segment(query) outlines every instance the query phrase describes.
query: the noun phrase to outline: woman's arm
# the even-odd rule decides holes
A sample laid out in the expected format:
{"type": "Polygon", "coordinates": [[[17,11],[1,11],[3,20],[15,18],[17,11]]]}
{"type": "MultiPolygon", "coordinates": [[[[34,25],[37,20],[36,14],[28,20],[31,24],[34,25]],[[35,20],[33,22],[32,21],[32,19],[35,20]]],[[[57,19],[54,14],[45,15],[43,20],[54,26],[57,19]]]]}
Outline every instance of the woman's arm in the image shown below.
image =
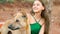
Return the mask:
{"type": "Polygon", "coordinates": [[[44,30],[45,24],[43,24],[41,29],[39,33],[40,34],[44,34],[44,30]]]}
{"type": "Polygon", "coordinates": [[[28,31],[27,29],[28,34],[31,34],[30,23],[29,18],[29,14],[25,14],[27,15],[27,19],[28,27],[28,31]]]}
{"type": "Polygon", "coordinates": [[[28,32],[27,30],[28,34],[31,34],[30,26],[29,22],[29,18],[27,21],[28,25],[28,32]]]}
{"type": "Polygon", "coordinates": [[[42,25],[42,27],[40,31],[39,34],[44,34],[45,24],[45,20],[43,18],[40,24],[42,25]]]}

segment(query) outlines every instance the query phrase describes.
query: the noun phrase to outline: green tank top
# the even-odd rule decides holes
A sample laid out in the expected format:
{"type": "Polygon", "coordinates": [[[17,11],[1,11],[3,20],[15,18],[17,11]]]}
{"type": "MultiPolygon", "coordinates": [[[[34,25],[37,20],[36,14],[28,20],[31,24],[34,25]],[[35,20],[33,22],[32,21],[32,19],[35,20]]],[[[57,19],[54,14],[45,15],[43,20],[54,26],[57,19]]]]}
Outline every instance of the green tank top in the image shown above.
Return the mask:
{"type": "Polygon", "coordinates": [[[31,34],[39,34],[39,30],[40,31],[42,26],[38,23],[40,22],[37,22],[33,24],[30,24],[31,30],[31,34]]]}

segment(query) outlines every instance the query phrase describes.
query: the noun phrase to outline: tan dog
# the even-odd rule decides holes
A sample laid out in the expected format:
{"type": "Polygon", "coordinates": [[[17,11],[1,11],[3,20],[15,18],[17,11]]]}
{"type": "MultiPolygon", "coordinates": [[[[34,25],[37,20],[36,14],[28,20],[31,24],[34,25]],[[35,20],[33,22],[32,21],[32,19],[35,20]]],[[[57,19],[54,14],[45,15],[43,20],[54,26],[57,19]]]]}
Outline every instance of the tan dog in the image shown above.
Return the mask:
{"type": "Polygon", "coordinates": [[[5,24],[3,26],[1,30],[1,34],[8,34],[8,31],[11,31],[12,33],[13,34],[30,34],[30,27],[28,23],[27,24],[27,19],[26,15],[21,12],[14,15],[16,16],[12,19],[8,20],[7,20],[5,24]]]}

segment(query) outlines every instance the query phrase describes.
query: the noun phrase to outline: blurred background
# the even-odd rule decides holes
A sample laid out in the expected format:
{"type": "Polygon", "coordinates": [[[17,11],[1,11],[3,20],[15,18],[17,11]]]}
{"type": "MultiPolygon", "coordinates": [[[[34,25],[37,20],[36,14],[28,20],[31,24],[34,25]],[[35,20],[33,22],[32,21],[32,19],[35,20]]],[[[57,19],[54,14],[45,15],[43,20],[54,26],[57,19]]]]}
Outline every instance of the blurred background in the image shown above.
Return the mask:
{"type": "MultiPolygon", "coordinates": [[[[15,13],[22,11],[31,11],[31,8],[34,0],[0,0],[0,24],[5,24],[4,23],[5,21],[12,18],[15,13]]],[[[49,16],[51,17],[49,17],[50,19],[49,34],[60,34],[60,0],[43,0],[43,1],[46,5],[46,6],[50,11],[49,15],[50,14],[49,16]]],[[[1,25],[0,26],[1,28],[1,25]]]]}

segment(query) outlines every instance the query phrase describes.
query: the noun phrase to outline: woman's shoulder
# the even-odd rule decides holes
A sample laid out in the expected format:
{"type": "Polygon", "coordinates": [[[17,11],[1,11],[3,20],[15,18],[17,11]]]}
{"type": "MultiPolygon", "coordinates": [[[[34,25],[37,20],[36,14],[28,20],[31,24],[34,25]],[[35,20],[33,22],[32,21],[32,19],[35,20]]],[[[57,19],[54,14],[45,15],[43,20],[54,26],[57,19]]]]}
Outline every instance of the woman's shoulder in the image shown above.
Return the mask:
{"type": "Polygon", "coordinates": [[[43,25],[45,24],[45,19],[43,18],[41,18],[40,24],[43,25]]]}

